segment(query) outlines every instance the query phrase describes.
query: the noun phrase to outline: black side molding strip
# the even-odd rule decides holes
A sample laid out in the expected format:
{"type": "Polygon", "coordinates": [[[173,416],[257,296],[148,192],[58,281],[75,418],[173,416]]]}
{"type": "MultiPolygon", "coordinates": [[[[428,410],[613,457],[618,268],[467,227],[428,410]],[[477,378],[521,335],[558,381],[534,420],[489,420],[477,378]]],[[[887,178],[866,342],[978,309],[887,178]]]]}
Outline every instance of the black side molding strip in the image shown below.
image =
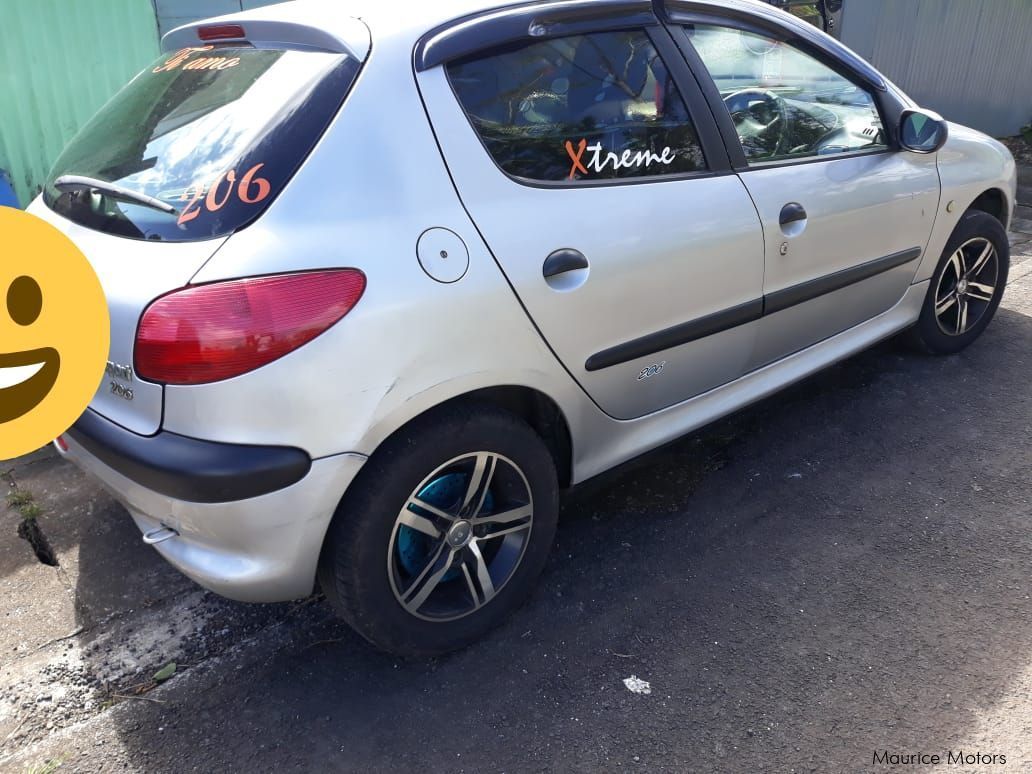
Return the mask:
{"type": "Polygon", "coordinates": [[[639,338],[602,351],[589,357],[585,365],[585,371],[595,371],[623,363],[718,333],[761,318],[763,311],[763,302],[761,298],[639,338]]]}
{"type": "Polygon", "coordinates": [[[755,300],[614,346],[590,356],[585,364],[585,370],[590,372],[614,366],[716,334],[744,324],[757,321],[763,317],[846,287],[913,261],[921,256],[923,249],[916,247],[778,291],[755,300]]]}
{"type": "Polygon", "coordinates": [[[554,2],[526,4],[482,12],[448,22],[426,33],[417,43],[414,54],[414,62],[417,73],[439,65],[508,43],[627,28],[657,26],[659,22],[653,11],[652,0],[559,0],[554,2]]]}
{"type": "Polygon", "coordinates": [[[922,255],[922,248],[916,247],[850,268],[765,295],[764,300],[764,314],[771,314],[870,278],[876,275],[913,261],[922,255]]]}
{"type": "Polygon", "coordinates": [[[199,440],[165,431],[149,437],[135,434],[88,409],[66,434],[93,455],[122,475],[158,493],[180,500],[203,503],[229,502],[255,497],[287,487],[301,480],[310,471],[311,459],[304,451],[295,448],[228,444],[199,440]]]}

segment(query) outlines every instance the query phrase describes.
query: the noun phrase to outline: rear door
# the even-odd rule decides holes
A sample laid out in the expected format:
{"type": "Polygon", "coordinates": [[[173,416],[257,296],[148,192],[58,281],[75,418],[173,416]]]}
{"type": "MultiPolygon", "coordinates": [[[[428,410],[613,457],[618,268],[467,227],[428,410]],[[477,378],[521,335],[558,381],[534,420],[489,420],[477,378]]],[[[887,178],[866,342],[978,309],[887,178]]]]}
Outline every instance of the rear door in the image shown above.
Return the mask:
{"type": "Polygon", "coordinates": [[[874,90],[834,63],[761,31],[702,22],[681,27],[682,44],[715,95],[717,117],[725,123],[725,135],[739,140],[731,150],[735,165],[758,210],[764,230],[766,253],[764,284],[765,316],[749,368],[758,368],[883,313],[900,300],[911,282],[930,234],[939,199],[939,182],[935,158],[894,149],[891,129],[885,125],[874,90]]]}
{"type": "Polygon", "coordinates": [[[109,302],[112,329],[108,371],[90,407],[136,433],[151,434],[161,428],[164,387],[138,378],[134,371],[134,345],[138,321],[146,306],[157,297],[186,284],[232,233],[255,221],[282,190],[335,115],[359,70],[359,62],[349,54],[254,47],[238,43],[216,46],[199,44],[164,54],[110,100],[73,139],[54,166],[42,196],[29,209],[66,232],[87,257],[99,276],[109,302]]]}
{"type": "Polygon", "coordinates": [[[604,411],[617,418],[633,418],[666,407],[739,377],[750,359],[761,305],[763,262],[762,236],[756,212],[741,181],[731,173],[725,151],[699,92],[667,32],[656,25],[555,34],[555,26],[531,20],[529,29],[552,30],[554,35],[505,41],[419,72],[419,82],[436,134],[463,201],[523,305],[563,364],[604,411]]]}

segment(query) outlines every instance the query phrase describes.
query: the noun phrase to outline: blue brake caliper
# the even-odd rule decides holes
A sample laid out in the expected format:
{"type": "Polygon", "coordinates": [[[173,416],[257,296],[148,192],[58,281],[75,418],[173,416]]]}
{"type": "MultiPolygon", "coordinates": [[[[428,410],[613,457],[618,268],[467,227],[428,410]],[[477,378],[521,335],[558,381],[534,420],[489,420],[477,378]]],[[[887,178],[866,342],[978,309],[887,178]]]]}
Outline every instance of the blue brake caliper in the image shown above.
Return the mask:
{"type": "MultiPolygon", "coordinates": [[[[396,546],[399,562],[406,573],[413,577],[422,572],[439,542],[432,537],[402,524],[398,531],[396,546]]],[[[468,475],[460,473],[450,473],[437,478],[422,489],[416,496],[425,502],[446,511],[450,509],[460,501],[466,490],[468,475]]],[[[442,582],[451,580],[458,576],[461,571],[458,567],[454,567],[443,577],[442,582]]],[[[490,512],[493,506],[493,495],[488,491],[484,503],[484,510],[490,512]]]]}

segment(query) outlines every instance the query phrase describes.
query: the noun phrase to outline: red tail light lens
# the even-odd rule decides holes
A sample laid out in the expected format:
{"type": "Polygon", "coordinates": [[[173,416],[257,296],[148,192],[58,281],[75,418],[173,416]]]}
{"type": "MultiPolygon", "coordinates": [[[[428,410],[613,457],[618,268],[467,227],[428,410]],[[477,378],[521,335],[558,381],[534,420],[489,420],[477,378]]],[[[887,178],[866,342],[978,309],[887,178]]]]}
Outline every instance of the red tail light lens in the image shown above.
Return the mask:
{"type": "Polygon", "coordinates": [[[274,361],[315,338],[344,317],[362,297],[366,283],[364,274],[356,268],[236,280],[186,288],[160,298],[146,309],[139,325],[135,350],[135,369],[140,378],[175,385],[193,385],[213,382],[241,375],[274,361]]]}

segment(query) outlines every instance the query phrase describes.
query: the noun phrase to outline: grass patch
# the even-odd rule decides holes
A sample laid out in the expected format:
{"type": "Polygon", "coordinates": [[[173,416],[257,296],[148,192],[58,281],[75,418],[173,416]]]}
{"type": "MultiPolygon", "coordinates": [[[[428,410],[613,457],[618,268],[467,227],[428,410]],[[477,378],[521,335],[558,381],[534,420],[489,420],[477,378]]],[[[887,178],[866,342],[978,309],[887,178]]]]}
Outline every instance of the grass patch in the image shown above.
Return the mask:
{"type": "Polygon", "coordinates": [[[42,509],[36,502],[30,502],[17,509],[24,520],[34,520],[43,513],[42,509]]]}
{"type": "Polygon", "coordinates": [[[15,489],[7,495],[7,506],[20,513],[23,521],[33,521],[38,518],[43,514],[43,510],[36,501],[35,495],[31,492],[24,489],[15,489]]]}
{"type": "Polygon", "coordinates": [[[15,510],[21,515],[22,519],[27,521],[36,519],[43,513],[43,509],[36,501],[32,492],[25,490],[15,489],[8,494],[6,499],[8,506],[15,510]]]}
{"type": "Polygon", "coordinates": [[[63,764],[63,759],[50,759],[41,763],[33,765],[25,769],[25,774],[54,774],[63,764]]]}
{"type": "Polygon", "coordinates": [[[23,507],[30,504],[34,504],[34,495],[30,492],[17,489],[8,494],[6,499],[8,506],[19,510],[23,507]]]}

